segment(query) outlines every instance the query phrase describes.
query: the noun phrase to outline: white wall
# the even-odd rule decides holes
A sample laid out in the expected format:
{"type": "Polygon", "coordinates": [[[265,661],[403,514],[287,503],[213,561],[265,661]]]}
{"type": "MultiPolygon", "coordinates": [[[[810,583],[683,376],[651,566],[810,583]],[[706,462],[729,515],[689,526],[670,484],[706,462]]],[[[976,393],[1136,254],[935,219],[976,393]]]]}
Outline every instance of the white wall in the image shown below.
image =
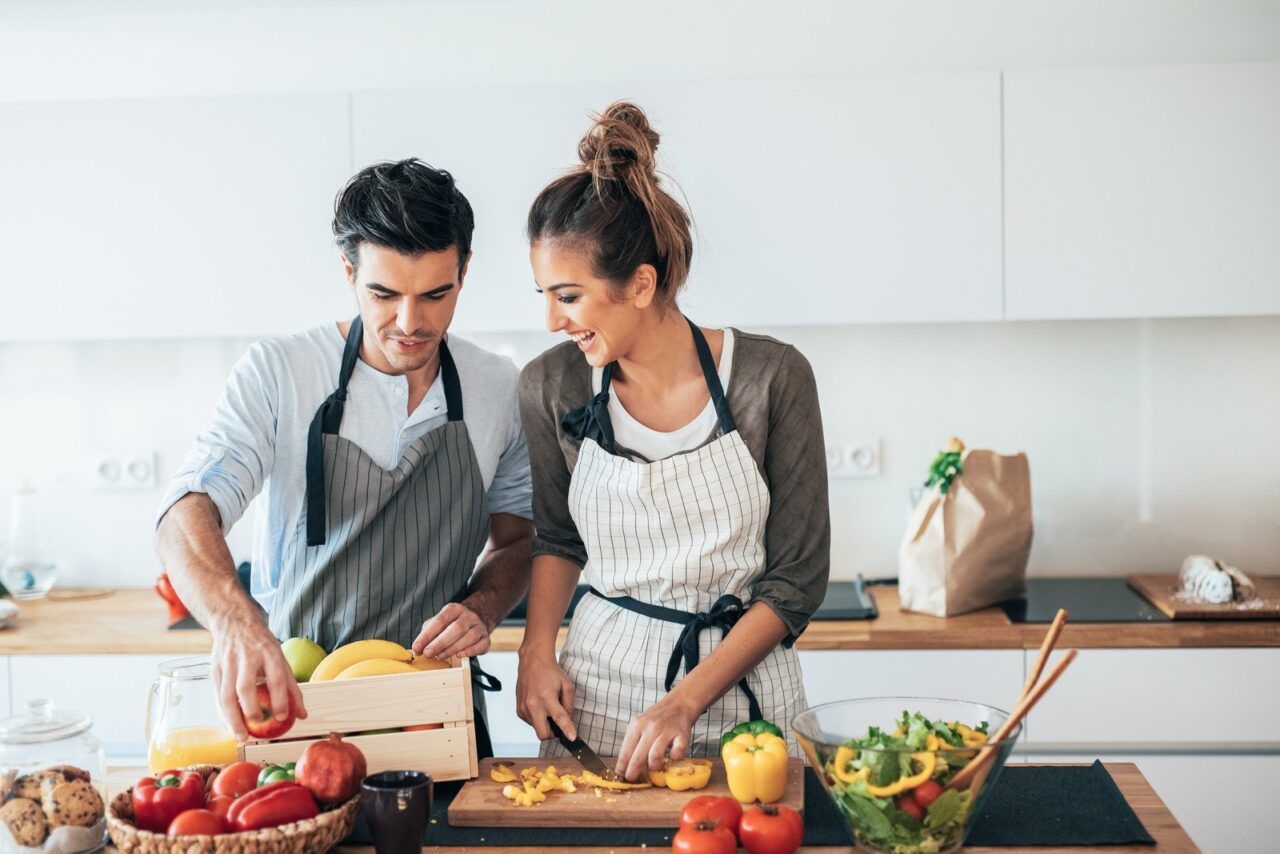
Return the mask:
{"type": "Polygon", "coordinates": [[[601,3],[596,0],[422,0],[418,2],[356,2],[352,0],[114,0],[8,0],[0,5],[0,101],[142,97],[166,95],[349,90],[440,86],[836,74],[869,70],[938,70],[1242,61],[1276,58],[1280,51],[1280,4],[1266,0],[891,0],[648,0],[642,3],[601,3]]]}
{"type": "MultiPolygon", "coordinates": [[[[1275,438],[1280,435],[1280,318],[809,327],[762,330],[798,345],[815,367],[828,437],[882,438],[885,470],[878,480],[832,480],[833,577],[893,575],[909,488],[920,480],[935,449],[952,432],[974,446],[1027,451],[1031,461],[1036,530],[1030,570],[1033,574],[1090,575],[1176,569],[1184,554],[1204,550],[1252,572],[1280,574],[1280,483],[1275,474],[1275,438]]],[[[97,454],[156,450],[162,473],[171,474],[213,407],[226,373],[247,341],[194,341],[0,345],[0,508],[6,507],[16,477],[29,477],[39,487],[56,552],[67,564],[67,580],[86,584],[147,585],[159,569],[150,547],[152,513],[161,491],[97,492],[90,489],[93,460],[97,454]]],[[[478,336],[480,343],[525,361],[553,341],[550,335],[478,336]]],[[[234,553],[247,557],[249,524],[246,519],[232,534],[234,553]]],[[[541,310],[531,292],[529,311],[541,310]]]]}

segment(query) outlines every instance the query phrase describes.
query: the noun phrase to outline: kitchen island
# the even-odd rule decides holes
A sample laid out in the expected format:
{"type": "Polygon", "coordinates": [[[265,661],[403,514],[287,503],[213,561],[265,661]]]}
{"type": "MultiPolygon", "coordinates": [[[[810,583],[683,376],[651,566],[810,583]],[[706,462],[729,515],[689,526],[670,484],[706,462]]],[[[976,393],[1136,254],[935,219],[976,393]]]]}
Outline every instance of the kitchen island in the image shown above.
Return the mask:
{"type": "MultiPolygon", "coordinates": [[[[1243,620],[1211,622],[1068,623],[1057,647],[1082,649],[1077,662],[1030,716],[1012,761],[1061,762],[1091,761],[1136,762],[1197,843],[1209,850],[1246,850],[1256,838],[1280,837],[1280,813],[1270,807],[1276,779],[1280,779],[1280,739],[1274,731],[1275,710],[1280,707],[1280,622],[1243,620]],[[1232,786],[1204,786],[1206,780],[1232,779],[1232,786]]],[[[208,653],[212,638],[202,630],[167,631],[164,605],[151,590],[117,590],[102,598],[24,603],[17,625],[0,631],[0,702],[16,712],[29,700],[49,696],[61,706],[88,711],[113,761],[135,761],[146,753],[142,722],[147,692],[161,660],[208,653]]],[[[1017,694],[1046,626],[1012,623],[998,607],[946,619],[900,612],[895,587],[871,587],[881,616],[870,621],[815,621],[797,642],[810,705],[858,696],[940,696],[965,698],[1007,709],[1017,694]]],[[[505,690],[487,697],[490,727],[497,750],[512,756],[532,754],[537,746],[531,730],[515,714],[514,692],[521,625],[506,625],[494,632],[494,651],[484,656],[483,667],[504,682],[505,690]]]]}
{"type": "MultiPolygon", "coordinates": [[[[1139,854],[1143,852],[1194,852],[1199,850],[1175,817],[1136,766],[1130,763],[1108,763],[1107,768],[1126,799],[1146,829],[1156,841],[1156,846],[1054,847],[1035,847],[1036,854],[1075,854],[1092,851],[1114,854],[1139,854]]],[[[442,847],[426,845],[422,850],[431,854],[460,854],[479,851],[497,854],[524,854],[545,849],[526,847],[442,847]]],[[[133,784],[146,770],[140,767],[114,768],[108,776],[108,787],[112,795],[133,784]]],[[[618,854],[653,854],[653,847],[616,848],[575,847],[569,850],[576,852],[614,852],[618,854]]],[[[1006,847],[965,847],[966,852],[993,854],[1006,854],[1018,849],[1006,847]]],[[[334,850],[342,854],[373,854],[372,846],[341,846],[334,850]]],[[[801,852],[825,852],[848,851],[848,847],[801,847],[801,852]]],[[[112,845],[107,850],[116,851],[112,845]]]]}

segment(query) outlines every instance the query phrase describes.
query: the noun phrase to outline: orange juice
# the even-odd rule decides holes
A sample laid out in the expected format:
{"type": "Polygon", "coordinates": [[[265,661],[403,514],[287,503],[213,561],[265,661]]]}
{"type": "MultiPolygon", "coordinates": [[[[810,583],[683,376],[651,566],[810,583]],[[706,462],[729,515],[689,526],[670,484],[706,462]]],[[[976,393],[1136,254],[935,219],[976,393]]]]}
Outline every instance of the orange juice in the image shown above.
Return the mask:
{"type": "Polygon", "coordinates": [[[152,773],[199,764],[223,765],[237,761],[237,746],[233,736],[224,729],[208,726],[179,727],[164,733],[157,733],[149,749],[149,766],[152,773]]]}

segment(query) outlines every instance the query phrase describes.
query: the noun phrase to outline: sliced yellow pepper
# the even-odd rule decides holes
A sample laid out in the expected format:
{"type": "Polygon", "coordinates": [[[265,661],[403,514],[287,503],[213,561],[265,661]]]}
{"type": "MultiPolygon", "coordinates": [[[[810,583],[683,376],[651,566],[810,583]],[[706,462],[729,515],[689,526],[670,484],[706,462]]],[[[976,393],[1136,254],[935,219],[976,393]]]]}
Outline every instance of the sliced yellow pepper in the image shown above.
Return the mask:
{"type": "Polygon", "coordinates": [[[493,767],[490,772],[491,779],[496,782],[505,783],[515,782],[516,777],[506,765],[502,764],[498,764],[493,767]]]}
{"type": "Polygon", "coordinates": [[[788,754],[785,740],[771,733],[765,732],[759,734],[741,733],[725,744],[722,753],[731,794],[739,801],[745,803],[755,802],[772,803],[782,799],[786,789],[788,768],[788,754]]]}
{"type": "Polygon", "coordinates": [[[930,779],[936,767],[936,756],[933,752],[922,751],[910,754],[912,761],[921,763],[922,770],[917,773],[900,778],[895,782],[883,787],[873,785],[869,782],[866,787],[869,794],[875,797],[890,797],[917,786],[930,779]]]}
{"type": "Polygon", "coordinates": [[[588,770],[584,769],[581,776],[581,783],[603,789],[621,790],[648,788],[653,785],[648,781],[632,783],[623,780],[608,780],[588,770]]]}
{"type": "Polygon", "coordinates": [[[855,771],[849,766],[856,757],[856,751],[847,746],[840,746],[831,762],[831,772],[835,778],[845,783],[852,783],[858,779],[864,779],[868,776],[864,773],[867,769],[862,769],[855,771]]]}
{"type": "Polygon", "coordinates": [[[709,759],[687,758],[669,762],[664,769],[648,772],[650,782],[656,787],[664,787],[674,791],[685,791],[702,789],[708,785],[711,777],[713,764],[709,759]]]}

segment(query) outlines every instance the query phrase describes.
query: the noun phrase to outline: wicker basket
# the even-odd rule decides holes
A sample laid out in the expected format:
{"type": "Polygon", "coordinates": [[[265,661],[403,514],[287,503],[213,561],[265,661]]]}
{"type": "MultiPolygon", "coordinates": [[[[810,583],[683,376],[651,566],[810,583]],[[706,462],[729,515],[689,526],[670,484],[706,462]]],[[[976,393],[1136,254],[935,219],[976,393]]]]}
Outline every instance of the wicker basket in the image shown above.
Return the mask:
{"type": "MultiPolygon", "coordinates": [[[[352,831],[359,811],[360,796],[356,795],[336,808],[321,813],[315,818],[272,828],[213,836],[188,836],[169,838],[164,834],[141,830],[135,826],[131,787],[112,798],[108,811],[109,835],[114,845],[124,854],[229,854],[236,851],[245,854],[309,854],[327,851],[335,847],[352,831]]],[[[201,773],[208,788],[220,766],[198,765],[183,769],[201,773]]]]}

